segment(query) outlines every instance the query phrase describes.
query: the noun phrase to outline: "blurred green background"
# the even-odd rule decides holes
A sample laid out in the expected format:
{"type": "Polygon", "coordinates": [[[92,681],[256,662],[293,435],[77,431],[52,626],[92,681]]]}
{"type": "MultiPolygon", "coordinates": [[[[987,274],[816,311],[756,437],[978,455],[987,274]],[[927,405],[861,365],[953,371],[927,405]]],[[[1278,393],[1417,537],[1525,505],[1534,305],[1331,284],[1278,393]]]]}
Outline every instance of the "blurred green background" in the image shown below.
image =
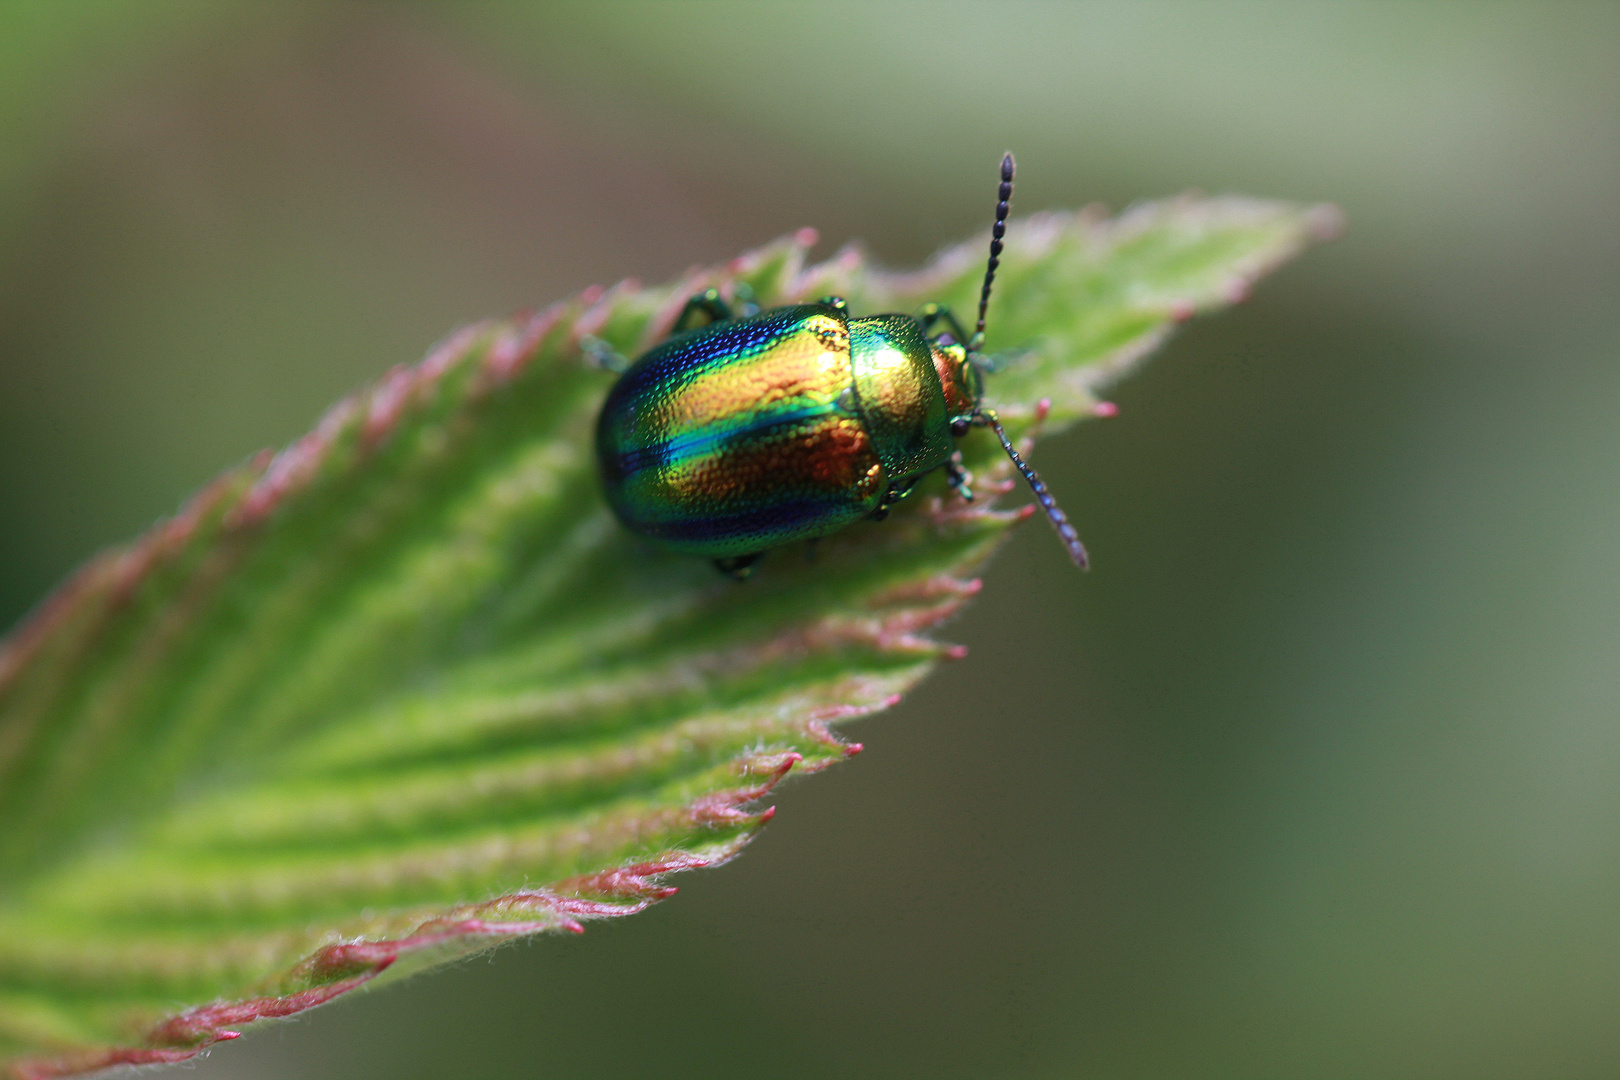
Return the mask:
{"type": "Polygon", "coordinates": [[[0,626],[101,545],[130,537],[227,464],[302,433],[330,401],[472,318],[542,304],[593,282],[663,279],[810,223],[902,267],[986,224],[997,155],[1020,155],[1016,212],[1202,190],[1338,202],[1350,231],[1262,285],[1248,306],[1191,327],[1117,395],[1122,415],[1044,444],[1036,458],[1094,552],[1096,570],[1076,576],[1043,526],[1025,527],[988,573],[984,598],[949,635],[972,648],[897,709],[854,730],[867,754],[789,790],[764,838],[730,868],[685,878],[677,900],[570,940],[547,938],[259,1030],[201,1065],[203,1078],[478,1077],[1614,1077],[1620,1070],[1620,5],[1244,4],[252,5],[106,2],[0,3],[0,626]]]}

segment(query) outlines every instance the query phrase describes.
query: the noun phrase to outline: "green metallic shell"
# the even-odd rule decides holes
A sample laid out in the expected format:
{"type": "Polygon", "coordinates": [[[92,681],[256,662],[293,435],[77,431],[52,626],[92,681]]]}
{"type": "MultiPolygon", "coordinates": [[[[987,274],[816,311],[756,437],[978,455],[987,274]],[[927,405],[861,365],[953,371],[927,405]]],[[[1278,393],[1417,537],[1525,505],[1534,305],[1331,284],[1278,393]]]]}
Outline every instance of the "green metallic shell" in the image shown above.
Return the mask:
{"type": "Polygon", "coordinates": [[[777,309],[677,335],[638,359],[621,377],[605,401],[598,421],[597,450],[608,501],[626,527],[674,549],[718,558],[752,554],[784,543],[834,532],[877,510],[892,483],[943,464],[952,451],[944,397],[921,326],[907,315],[849,319],[839,305],[809,304],[777,309]]]}
{"type": "Polygon", "coordinates": [[[853,396],[848,323],[843,311],[827,305],[804,305],[770,311],[750,319],[720,322],[675,337],[643,356],[621,377],[606,399],[598,423],[597,448],[608,501],[625,526],[678,550],[718,557],[751,554],[782,543],[835,531],[875,510],[885,490],[884,472],[866,434],[853,396]]]}

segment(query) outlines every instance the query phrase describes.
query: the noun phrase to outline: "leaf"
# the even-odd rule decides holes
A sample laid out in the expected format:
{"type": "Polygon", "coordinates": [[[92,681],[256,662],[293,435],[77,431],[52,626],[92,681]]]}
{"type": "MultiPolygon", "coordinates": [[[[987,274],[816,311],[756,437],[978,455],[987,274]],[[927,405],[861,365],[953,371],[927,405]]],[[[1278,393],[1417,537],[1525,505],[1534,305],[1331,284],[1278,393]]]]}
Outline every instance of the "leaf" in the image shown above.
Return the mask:
{"type": "MultiPolygon", "coordinates": [[[[0,1054],[14,1077],[56,1076],[113,1064],[182,1060],[245,1023],[314,1006],[362,983],[482,950],[504,939],[637,911],[672,892],[666,875],[731,859],[772,815],[756,804],[788,772],[813,772],[856,752],[831,727],[889,706],[952,649],[926,636],[979,589],[973,576],[1021,513],[962,503],[935,478],[886,523],[862,523],[822,542],[811,563],[803,546],[773,552],[745,587],[722,578],[703,560],[662,553],[620,529],[599,496],[589,434],[609,377],[580,362],[579,338],[592,333],[633,354],[661,338],[689,293],[746,280],[766,305],[841,293],[856,311],[911,310],[934,298],[971,312],[981,274],[983,241],[951,249],[914,275],[876,271],[853,248],[805,268],[808,232],[662,288],[595,290],[536,314],[474,325],[330,411],[309,436],[227,473],[139,541],[92,560],[0,647],[0,1054]]],[[[1332,227],[1331,210],[1246,200],[1190,198],[1138,207],[1118,219],[1054,213],[1014,226],[992,310],[990,347],[1020,352],[989,387],[1015,435],[1026,434],[1036,399],[1051,398],[1050,432],[1095,411],[1095,394],[1193,312],[1237,300],[1253,280],[1332,227]]],[[[963,442],[985,494],[1011,489],[1006,461],[986,431],[963,442]]]]}

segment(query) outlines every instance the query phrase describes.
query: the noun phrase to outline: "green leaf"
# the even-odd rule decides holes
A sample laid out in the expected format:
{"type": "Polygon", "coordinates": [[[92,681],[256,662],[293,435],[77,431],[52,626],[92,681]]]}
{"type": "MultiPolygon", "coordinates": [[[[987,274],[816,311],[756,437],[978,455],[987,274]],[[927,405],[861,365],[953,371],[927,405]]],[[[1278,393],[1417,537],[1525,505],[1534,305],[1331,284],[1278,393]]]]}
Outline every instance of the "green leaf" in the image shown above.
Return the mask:
{"type": "MultiPolygon", "coordinates": [[[[886,522],[856,525],[818,545],[774,551],[746,586],[721,578],[705,561],[659,552],[618,527],[598,493],[589,434],[609,377],[581,362],[579,338],[594,333],[631,355],[659,339],[690,292],[746,280],[766,305],[841,293],[856,312],[911,310],[932,299],[971,312],[982,270],[983,241],[948,250],[914,275],[876,271],[853,248],[806,268],[807,233],[662,288],[598,290],[533,315],[473,325],[334,409],[301,441],[226,473],[169,522],[84,567],[0,647],[0,1057],[19,1078],[186,1057],[251,1020],[290,1014],[373,979],[479,951],[507,938],[637,911],[668,894],[667,874],[731,859],[772,814],[757,803],[787,772],[814,772],[857,751],[832,726],[889,706],[952,649],[927,636],[979,588],[973,576],[1021,513],[961,502],[936,477],[886,522]]],[[[1017,438],[1046,397],[1050,432],[1096,410],[1096,392],[1163,339],[1177,320],[1239,298],[1250,282],[1332,227],[1331,210],[1231,198],[1140,205],[1115,221],[1065,213],[1031,218],[1013,227],[990,319],[990,346],[1011,356],[988,390],[1017,438]]],[[[984,495],[1012,489],[1007,462],[987,431],[963,443],[984,495]]]]}

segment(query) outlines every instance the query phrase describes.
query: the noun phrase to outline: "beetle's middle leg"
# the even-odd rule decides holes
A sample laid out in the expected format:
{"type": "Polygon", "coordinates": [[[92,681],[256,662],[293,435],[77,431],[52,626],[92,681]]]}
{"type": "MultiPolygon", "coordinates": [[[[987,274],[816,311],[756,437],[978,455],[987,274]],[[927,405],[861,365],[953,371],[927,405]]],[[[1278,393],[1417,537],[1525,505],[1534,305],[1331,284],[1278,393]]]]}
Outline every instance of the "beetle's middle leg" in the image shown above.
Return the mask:
{"type": "Polygon", "coordinates": [[[961,452],[958,450],[953,452],[944,466],[948,484],[957,491],[964,500],[973,502],[974,494],[971,488],[972,475],[963,465],[961,452]]]}
{"type": "Polygon", "coordinates": [[[891,484],[885,493],[877,508],[867,515],[871,520],[881,521],[887,518],[893,505],[907,497],[913,490],[920,480],[920,476],[913,476],[891,484]]]}

